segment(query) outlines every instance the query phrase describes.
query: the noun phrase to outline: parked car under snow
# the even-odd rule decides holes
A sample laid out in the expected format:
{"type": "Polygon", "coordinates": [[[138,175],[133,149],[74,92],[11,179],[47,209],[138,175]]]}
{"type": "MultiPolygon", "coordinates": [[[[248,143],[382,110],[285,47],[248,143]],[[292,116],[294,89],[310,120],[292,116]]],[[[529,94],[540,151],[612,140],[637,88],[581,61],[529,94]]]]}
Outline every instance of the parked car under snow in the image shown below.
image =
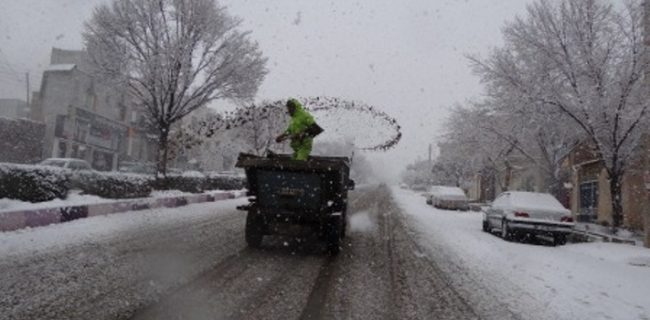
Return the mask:
{"type": "Polygon", "coordinates": [[[485,212],[483,220],[483,230],[487,232],[498,230],[504,239],[509,241],[516,237],[528,234],[535,236],[539,235],[552,237],[554,245],[561,245],[566,243],[567,236],[572,230],[575,225],[570,210],[564,208],[556,198],[549,194],[541,193],[508,191],[500,194],[485,212]]]}
{"type": "Polygon", "coordinates": [[[49,158],[39,163],[42,165],[56,167],[67,169],[74,171],[92,171],[93,169],[90,164],[86,161],[82,159],[70,158],[49,158]]]}
{"type": "Polygon", "coordinates": [[[440,186],[431,186],[426,196],[427,200],[427,204],[433,205],[434,207],[442,209],[455,210],[468,210],[469,208],[468,199],[465,193],[462,189],[458,187],[440,186]]]}

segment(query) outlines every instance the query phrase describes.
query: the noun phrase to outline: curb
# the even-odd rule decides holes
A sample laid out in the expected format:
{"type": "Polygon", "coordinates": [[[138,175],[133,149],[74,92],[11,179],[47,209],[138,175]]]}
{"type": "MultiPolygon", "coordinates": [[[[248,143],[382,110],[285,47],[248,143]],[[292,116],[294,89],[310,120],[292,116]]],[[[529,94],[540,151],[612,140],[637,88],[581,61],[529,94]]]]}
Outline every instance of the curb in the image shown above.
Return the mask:
{"type": "Polygon", "coordinates": [[[152,198],[148,198],[128,200],[113,202],[39,209],[29,210],[10,211],[0,213],[0,232],[12,231],[21,229],[38,227],[61,223],[89,217],[121,213],[129,211],[136,211],[159,208],[173,208],[183,206],[190,204],[219,201],[238,198],[244,196],[245,193],[229,191],[227,192],[213,192],[213,193],[150,199],[152,198]]]}
{"type": "Polygon", "coordinates": [[[626,244],[635,246],[638,245],[636,240],[631,239],[627,239],[605,234],[584,230],[578,230],[574,229],[572,233],[575,236],[584,240],[583,242],[608,242],[626,244]]]}

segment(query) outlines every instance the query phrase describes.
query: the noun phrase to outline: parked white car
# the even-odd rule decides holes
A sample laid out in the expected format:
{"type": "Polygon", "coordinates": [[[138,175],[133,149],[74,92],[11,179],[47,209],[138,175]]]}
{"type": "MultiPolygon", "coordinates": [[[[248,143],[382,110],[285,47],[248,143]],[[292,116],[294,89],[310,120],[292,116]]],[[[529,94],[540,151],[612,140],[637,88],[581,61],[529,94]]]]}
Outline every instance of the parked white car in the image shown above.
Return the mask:
{"type": "Polygon", "coordinates": [[[575,225],[571,212],[562,206],[558,200],[550,194],[542,193],[508,191],[499,195],[484,214],[483,225],[483,231],[490,232],[496,230],[500,231],[502,237],[506,240],[511,240],[516,236],[528,234],[533,235],[540,235],[552,237],[554,245],[561,245],[566,243],[567,236],[572,230],[575,225]]]}
{"type": "Polygon", "coordinates": [[[70,158],[51,158],[41,161],[39,165],[51,166],[63,168],[68,169],[74,171],[91,171],[93,170],[90,164],[86,161],[82,159],[70,158]]]}
{"type": "Polygon", "coordinates": [[[427,204],[433,205],[436,208],[452,210],[468,210],[469,208],[468,199],[464,191],[460,187],[438,186],[432,186],[426,195],[427,201],[426,199],[427,204]]]}

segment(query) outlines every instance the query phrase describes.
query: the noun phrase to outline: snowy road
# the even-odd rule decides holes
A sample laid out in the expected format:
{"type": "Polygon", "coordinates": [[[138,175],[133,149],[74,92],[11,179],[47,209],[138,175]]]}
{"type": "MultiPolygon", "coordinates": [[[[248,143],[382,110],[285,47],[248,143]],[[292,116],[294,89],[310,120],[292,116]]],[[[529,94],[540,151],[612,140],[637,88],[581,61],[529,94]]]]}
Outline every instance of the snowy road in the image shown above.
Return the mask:
{"type": "Polygon", "coordinates": [[[424,198],[394,189],[394,199],[386,187],[371,187],[351,193],[349,237],[341,254],[335,258],[326,256],[322,245],[315,241],[278,238],[267,239],[262,250],[248,250],[243,240],[244,214],[233,210],[243,199],[87,219],[30,230],[0,234],[0,319],[553,319],[604,319],[610,316],[617,319],[647,319],[648,307],[636,301],[649,293],[650,268],[620,263],[632,254],[642,264],[650,254],[637,247],[618,256],[611,255],[590,274],[580,274],[583,267],[601,259],[601,250],[593,245],[576,245],[559,248],[509,243],[480,231],[476,214],[461,214],[438,211],[424,205],[424,198]],[[600,282],[589,281],[595,272],[606,272],[615,280],[600,282]],[[573,277],[574,286],[558,286],[567,277],[573,277]],[[638,297],[620,296],[630,290],[638,297]],[[600,293],[602,289],[612,296],[608,300],[600,293]],[[583,297],[583,302],[570,300],[575,296],[583,297]],[[544,271],[560,267],[572,270],[544,271]],[[522,281],[510,279],[509,275],[520,277],[522,281]],[[537,266],[543,258],[550,262],[537,266]],[[603,306],[588,305],[606,302],[603,306]]]}

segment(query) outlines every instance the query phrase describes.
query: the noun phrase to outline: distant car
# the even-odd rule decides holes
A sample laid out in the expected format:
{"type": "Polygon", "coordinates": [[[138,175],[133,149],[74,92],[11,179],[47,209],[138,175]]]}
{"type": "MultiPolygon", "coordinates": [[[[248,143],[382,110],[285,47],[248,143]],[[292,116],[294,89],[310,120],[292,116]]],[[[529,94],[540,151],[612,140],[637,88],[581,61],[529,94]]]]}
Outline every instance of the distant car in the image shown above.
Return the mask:
{"type": "Polygon", "coordinates": [[[566,243],[567,236],[575,226],[570,210],[564,208],[556,198],[549,194],[543,193],[508,191],[499,195],[485,212],[483,220],[483,230],[488,233],[496,229],[500,231],[501,235],[507,242],[518,236],[528,234],[535,236],[539,235],[552,237],[554,245],[562,245],[566,243]]]}
{"type": "Polygon", "coordinates": [[[152,163],[142,162],[122,162],[119,167],[118,171],[125,173],[148,174],[153,175],[156,171],[156,165],[152,163]]]}
{"type": "Polygon", "coordinates": [[[167,168],[166,171],[168,175],[182,175],[183,171],[183,170],[176,168],[167,168]]]}
{"type": "Polygon", "coordinates": [[[86,161],[82,159],[70,158],[50,158],[40,162],[40,165],[51,166],[63,168],[68,169],[74,171],[93,171],[92,166],[86,161]]]}
{"type": "Polygon", "coordinates": [[[410,186],[410,189],[414,191],[427,191],[427,185],[425,184],[414,184],[410,186]]]}
{"type": "Polygon", "coordinates": [[[182,172],[182,174],[180,174],[184,177],[199,178],[204,178],[205,176],[202,172],[194,170],[189,170],[182,172]]]}
{"type": "Polygon", "coordinates": [[[460,187],[438,186],[431,186],[426,196],[426,203],[432,205],[437,208],[451,210],[463,210],[465,211],[469,209],[469,204],[468,199],[464,191],[460,187]]]}

